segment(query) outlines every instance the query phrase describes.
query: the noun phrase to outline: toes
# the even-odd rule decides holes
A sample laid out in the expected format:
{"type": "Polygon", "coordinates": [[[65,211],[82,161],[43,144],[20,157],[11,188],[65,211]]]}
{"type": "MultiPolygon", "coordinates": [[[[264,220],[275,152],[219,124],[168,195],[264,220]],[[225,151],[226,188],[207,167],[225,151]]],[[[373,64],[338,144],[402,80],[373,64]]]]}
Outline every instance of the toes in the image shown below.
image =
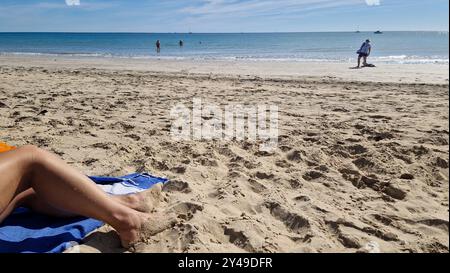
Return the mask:
{"type": "Polygon", "coordinates": [[[163,184],[161,183],[157,183],[159,184],[155,184],[152,188],[152,191],[153,189],[156,193],[157,192],[161,193],[163,188],[163,184]]]}

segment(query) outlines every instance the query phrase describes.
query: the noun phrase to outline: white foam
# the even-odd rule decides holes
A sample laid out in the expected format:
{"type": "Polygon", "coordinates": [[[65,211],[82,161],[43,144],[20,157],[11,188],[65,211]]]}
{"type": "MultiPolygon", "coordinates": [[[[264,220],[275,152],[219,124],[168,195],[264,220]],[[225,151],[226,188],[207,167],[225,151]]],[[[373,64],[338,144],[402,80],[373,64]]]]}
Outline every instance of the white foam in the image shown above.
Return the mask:
{"type": "MultiPolygon", "coordinates": [[[[256,62],[260,61],[283,62],[307,62],[352,63],[356,61],[356,58],[315,58],[299,57],[295,56],[291,57],[275,57],[261,56],[257,55],[253,56],[249,55],[245,56],[202,56],[198,55],[186,56],[142,55],[115,55],[107,53],[44,53],[22,52],[0,52],[0,55],[25,56],[47,56],[56,57],[60,56],[77,57],[113,58],[133,59],[166,60],[181,60],[204,61],[212,61],[216,60],[223,61],[247,61],[256,62]]],[[[383,56],[369,57],[372,61],[377,63],[400,64],[449,64],[449,59],[436,56],[425,57],[419,56],[395,55],[383,56]]]]}

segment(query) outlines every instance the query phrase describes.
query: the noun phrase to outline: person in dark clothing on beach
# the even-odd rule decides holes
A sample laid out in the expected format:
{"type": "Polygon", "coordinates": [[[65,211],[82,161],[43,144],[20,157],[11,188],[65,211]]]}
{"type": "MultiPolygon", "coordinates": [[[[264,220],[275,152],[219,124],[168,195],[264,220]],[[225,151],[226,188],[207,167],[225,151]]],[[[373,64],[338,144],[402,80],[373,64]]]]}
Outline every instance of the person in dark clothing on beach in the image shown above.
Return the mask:
{"type": "Polygon", "coordinates": [[[367,60],[368,56],[370,56],[372,48],[371,43],[369,39],[368,39],[362,44],[361,48],[357,51],[358,57],[358,63],[357,68],[360,68],[361,66],[361,59],[363,59],[363,67],[368,66],[367,60]]]}
{"type": "Polygon", "coordinates": [[[157,53],[160,53],[161,51],[161,44],[160,40],[157,40],[156,43],[156,47],[157,53]]]}

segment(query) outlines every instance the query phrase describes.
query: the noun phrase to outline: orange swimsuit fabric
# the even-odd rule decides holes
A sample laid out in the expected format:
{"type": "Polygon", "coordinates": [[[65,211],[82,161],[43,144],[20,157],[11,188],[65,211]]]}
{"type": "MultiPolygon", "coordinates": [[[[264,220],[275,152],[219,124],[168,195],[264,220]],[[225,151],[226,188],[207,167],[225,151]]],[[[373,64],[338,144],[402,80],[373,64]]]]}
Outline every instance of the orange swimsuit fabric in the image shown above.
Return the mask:
{"type": "Polygon", "coordinates": [[[0,153],[6,152],[16,149],[16,147],[8,145],[8,144],[1,142],[0,143],[0,153]]]}

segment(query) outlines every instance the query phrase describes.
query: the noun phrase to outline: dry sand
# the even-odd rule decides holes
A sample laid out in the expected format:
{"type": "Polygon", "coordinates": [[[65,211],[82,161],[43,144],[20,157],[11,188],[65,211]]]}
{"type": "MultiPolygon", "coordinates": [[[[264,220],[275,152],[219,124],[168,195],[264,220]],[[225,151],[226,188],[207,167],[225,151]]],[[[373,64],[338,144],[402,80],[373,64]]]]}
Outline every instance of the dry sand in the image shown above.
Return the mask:
{"type": "MultiPolygon", "coordinates": [[[[174,61],[143,61],[96,59],[0,57],[0,140],[16,145],[34,144],[54,152],[73,166],[90,175],[122,175],[137,171],[144,171],[173,179],[166,188],[167,202],[163,205],[184,217],[183,223],[154,237],[138,250],[144,252],[354,252],[358,251],[389,252],[449,252],[449,179],[449,108],[448,65],[388,65],[373,69],[350,70],[347,64],[316,64],[226,63],[174,61]],[[258,143],[214,141],[176,142],[170,136],[170,107],[181,102],[189,106],[194,96],[219,105],[238,103],[255,103],[277,104],[280,109],[280,147],[272,153],[260,153],[258,143]]],[[[118,237],[106,226],[89,236],[80,250],[84,252],[120,252],[118,237]]]]}

